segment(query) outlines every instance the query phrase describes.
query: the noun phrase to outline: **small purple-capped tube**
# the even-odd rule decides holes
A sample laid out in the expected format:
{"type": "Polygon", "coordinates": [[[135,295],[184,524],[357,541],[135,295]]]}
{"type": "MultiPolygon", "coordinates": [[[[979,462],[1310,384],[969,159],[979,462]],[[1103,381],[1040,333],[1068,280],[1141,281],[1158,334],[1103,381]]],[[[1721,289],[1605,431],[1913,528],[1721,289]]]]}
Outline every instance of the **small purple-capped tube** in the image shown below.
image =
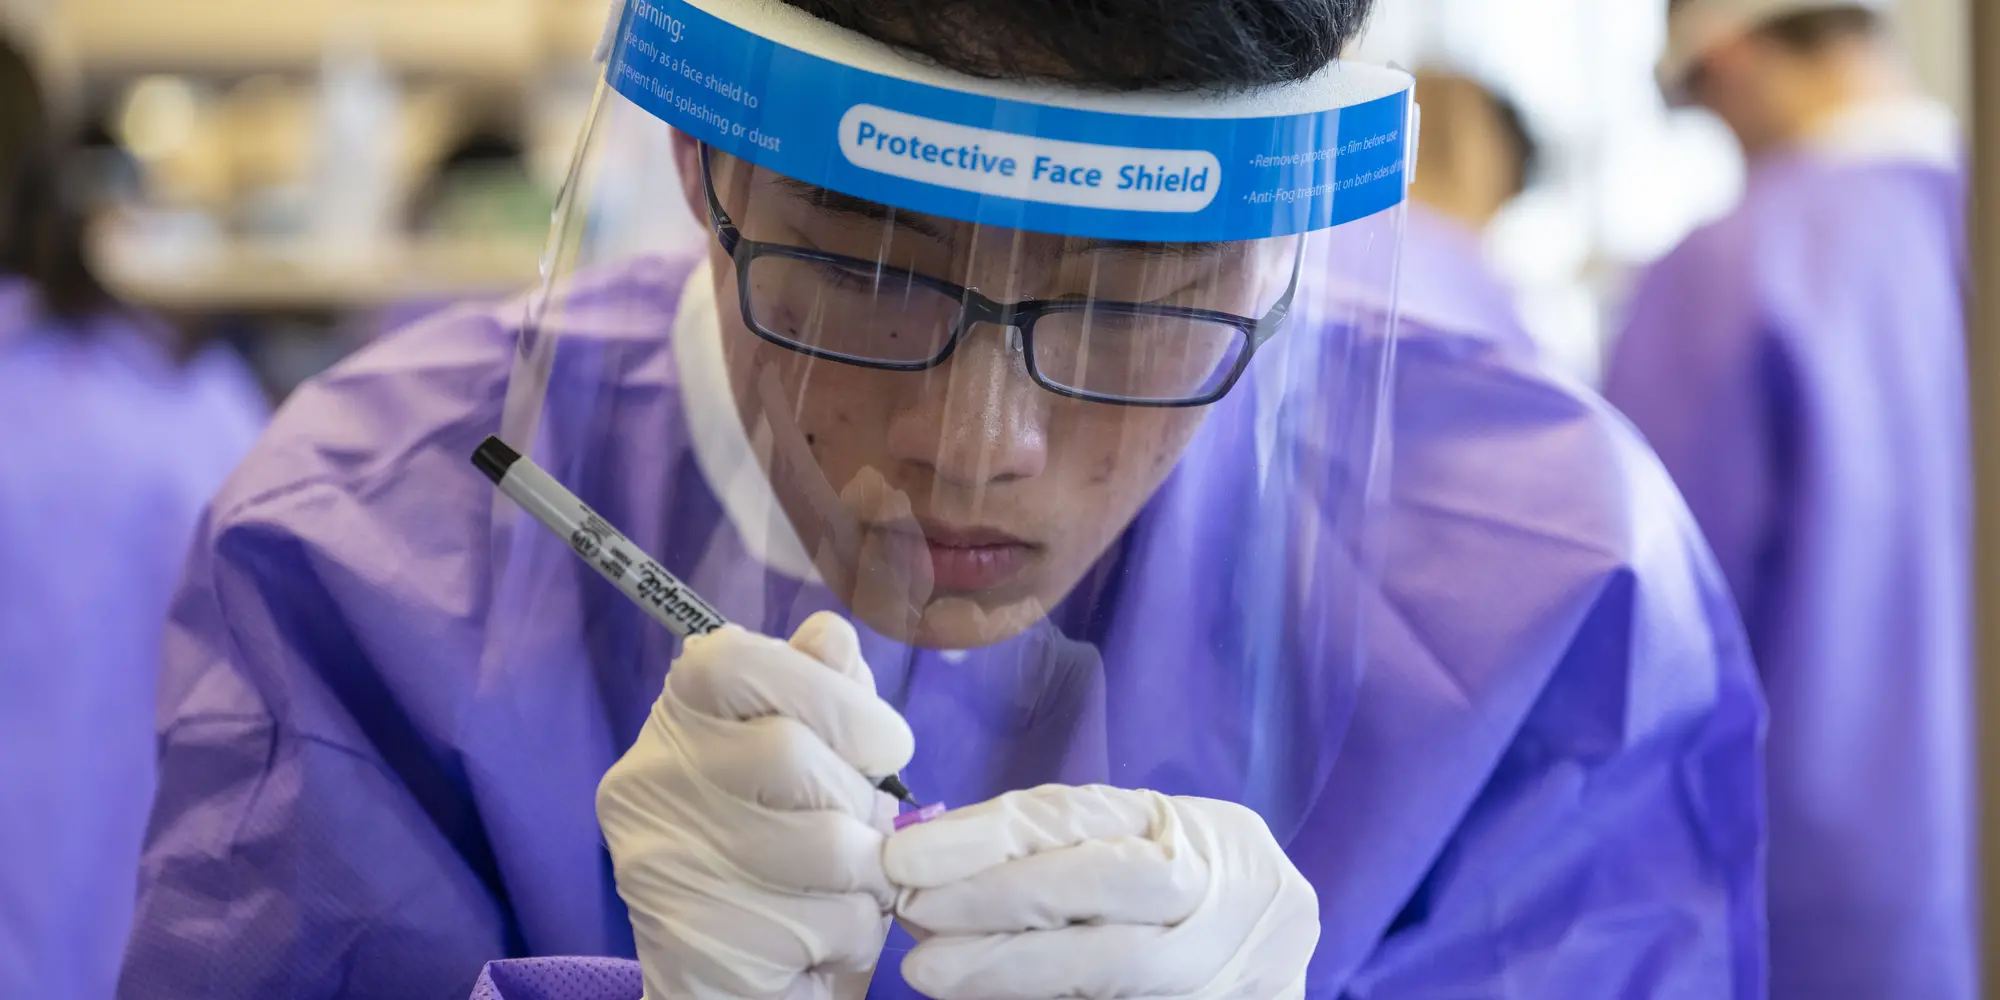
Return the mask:
{"type": "Polygon", "coordinates": [[[942,803],[932,803],[913,810],[900,813],[895,817],[893,823],[894,829],[899,831],[909,826],[928,822],[947,812],[947,807],[942,803]]]}

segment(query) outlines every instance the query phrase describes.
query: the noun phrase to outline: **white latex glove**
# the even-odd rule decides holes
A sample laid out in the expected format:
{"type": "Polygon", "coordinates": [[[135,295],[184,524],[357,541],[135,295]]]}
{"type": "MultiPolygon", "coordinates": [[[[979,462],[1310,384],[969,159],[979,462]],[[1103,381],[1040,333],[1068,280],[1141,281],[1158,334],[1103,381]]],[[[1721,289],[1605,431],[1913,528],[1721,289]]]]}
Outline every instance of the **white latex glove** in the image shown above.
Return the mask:
{"type": "Polygon", "coordinates": [[[896,913],[921,941],[901,965],[909,985],[939,1000],[1157,997],[1265,1000],[1304,995],[1305,974],[1320,932],[1315,891],[1287,858],[1260,817],[1238,804],[1114,788],[1048,785],[999,797],[893,834],[884,853],[884,870],[902,890],[896,913]]]}
{"type": "Polygon", "coordinates": [[[804,622],[789,644],[732,627],[688,641],[636,743],[606,775],[597,792],[597,814],[612,857],[618,890],[629,907],[648,998],[859,996],[880,954],[894,893],[879,862],[896,805],[863,775],[885,776],[903,768],[912,757],[913,735],[904,720],[878,696],[851,624],[824,612],[804,622]]]}

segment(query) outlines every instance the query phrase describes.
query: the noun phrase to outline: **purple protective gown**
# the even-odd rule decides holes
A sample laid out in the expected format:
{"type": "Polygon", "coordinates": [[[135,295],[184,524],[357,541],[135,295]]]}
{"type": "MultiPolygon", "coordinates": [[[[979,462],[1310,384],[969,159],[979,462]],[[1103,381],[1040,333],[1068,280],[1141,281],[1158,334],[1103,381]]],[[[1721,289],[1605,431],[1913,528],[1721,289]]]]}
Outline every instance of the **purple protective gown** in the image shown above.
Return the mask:
{"type": "Polygon", "coordinates": [[[149,332],[133,322],[105,318],[77,330],[43,319],[27,285],[0,282],[0,485],[0,997],[99,998],[111,996],[132,914],[136,870],[153,784],[152,714],[162,626],[201,507],[255,439],[267,411],[260,392],[234,355],[214,350],[178,367],[149,332]]]}
{"type": "MultiPolygon", "coordinates": [[[[521,307],[451,312],[374,345],[300,391],[212,508],[176,604],[161,702],[162,785],[144,863],[140,921],[122,978],[121,996],[463,998],[488,960],[525,956],[631,956],[634,945],[592,812],[595,783],[635,735],[659,687],[672,640],[659,628],[598,629],[588,607],[620,597],[582,586],[583,606],[541,608],[559,626],[527,630],[539,647],[494,669],[486,645],[494,492],[466,458],[498,424],[521,307]]],[[[1662,469],[1603,405],[1550,384],[1514,351],[1472,331],[1415,328],[1399,346],[1395,476],[1380,535],[1388,570],[1375,584],[1370,662],[1343,746],[1298,827],[1280,836],[1322,894],[1323,933],[1310,994],[1372,1000],[1443,996],[1756,998],[1762,990],[1760,699],[1728,595],[1662,469]]],[[[1193,739],[1179,749],[1143,739],[1225,681],[1203,670],[1119,672],[1135,650],[1169,650],[1146,664],[1190,663],[1220,610],[1185,606],[1186,562],[1215,557],[1211,534],[1191,545],[1186,521],[1227,500],[1232,477],[1212,475],[1198,446],[1110,557],[1127,560],[1116,608],[1091,626],[1104,659],[1036,648],[1043,631],[950,662],[933,653],[875,663],[879,685],[912,721],[920,752],[905,777],[931,797],[962,803],[1024,780],[1102,780],[1108,750],[1124,782],[1195,794],[1238,791],[1193,739]]],[[[570,379],[621,387],[592,413],[548,409],[569,440],[603,441],[618,483],[579,482],[587,499],[735,620],[779,630],[817,602],[748,557],[692,460],[666,337],[686,268],[651,262],[596,275],[568,295],[565,363],[550,377],[554,401],[570,379]]],[[[486,996],[636,997],[633,971],[595,960],[495,967],[486,996]]],[[[893,938],[872,996],[904,997],[893,938]]]]}
{"type": "Polygon", "coordinates": [[[1513,290],[1494,273],[1484,257],[1480,234],[1460,221],[1412,200],[1407,205],[1398,288],[1400,313],[1415,329],[1432,330],[1475,331],[1500,346],[1533,352],[1533,340],[1521,327],[1513,290]]]}
{"type": "Polygon", "coordinates": [[[1649,438],[1684,492],[1740,601],[1772,709],[1769,744],[1773,995],[1782,1000],[1915,997],[1966,1000],[1976,995],[1973,924],[1968,445],[1963,348],[1963,178],[1958,171],[1910,160],[1838,158],[1800,150],[1756,168],[1741,208],[1690,238],[1645,277],[1610,368],[1607,393],[1649,438]]]}

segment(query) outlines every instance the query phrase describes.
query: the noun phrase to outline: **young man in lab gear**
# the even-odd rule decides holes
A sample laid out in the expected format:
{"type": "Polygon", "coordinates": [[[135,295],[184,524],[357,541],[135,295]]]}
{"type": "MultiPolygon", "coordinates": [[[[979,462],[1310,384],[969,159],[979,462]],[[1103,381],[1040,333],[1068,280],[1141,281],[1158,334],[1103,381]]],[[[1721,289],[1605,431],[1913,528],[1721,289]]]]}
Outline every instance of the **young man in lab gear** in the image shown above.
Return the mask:
{"type": "Polygon", "coordinates": [[[633,0],[609,35],[603,87],[560,210],[544,288],[513,307],[458,310],[375,345],[303,389],[214,506],[177,603],[162,699],[162,778],[122,997],[461,997],[494,959],[482,996],[651,997],[1757,997],[1762,989],[1760,703],[1729,599],[1665,473],[1618,419],[1475,334],[1392,322],[1411,118],[1407,75],[1333,62],[1367,5],[1326,0],[1052,3],[1043,0],[633,0]],[[590,505],[584,529],[560,539],[497,495],[468,458],[496,432],[590,505]],[[681,643],[599,574],[660,594],[659,574],[608,556],[597,521],[619,528],[736,625],[681,643]],[[892,834],[888,774],[953,812],[892,834]],[[664,245],[667,211],[701,218],[702,242],[664,245]]]}
{"type": "Polygon", "coordinates": [[[1886,32],[1887,3],[1691,0],[1674,6],[1663,83],[1714,110],[1739,137],[1751,164],[1744,201],[1729,216],[1697,232],[1644,277],[1610,366],[1607,395],[1646,433],[1687,497],[1739,599],[1770,702],[1771,904],[1775,998],[1971,998],[1974,989],[1967,418],[1962,349],[1965,269],[1960,142],[1949,113],[1919,95],[1886,32]]]}

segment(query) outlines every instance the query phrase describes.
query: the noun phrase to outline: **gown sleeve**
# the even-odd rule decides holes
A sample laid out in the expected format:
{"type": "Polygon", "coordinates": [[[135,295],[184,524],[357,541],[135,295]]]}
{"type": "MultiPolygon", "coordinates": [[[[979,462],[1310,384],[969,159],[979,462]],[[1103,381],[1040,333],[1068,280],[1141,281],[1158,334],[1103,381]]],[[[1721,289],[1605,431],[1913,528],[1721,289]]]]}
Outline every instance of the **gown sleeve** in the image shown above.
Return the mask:
{"type": "Polygon", "coordinates": [[[264,438],[204,515],[175,594],[163,644],[157,718],[158,792],[144,841],[135,925],[117,987],[124,1000],[223,998],[464,998],[485,962],[521,952],[504,885],[455,740],[459,717],[476,681],[480,608],[465,596],[481,576],[491,491],[457,470],[496,412],[505,368],[484,361],[411,375],[399,351],[445,353],[492,324],[470,317],[360,355],[293,396],[264,438]]]}
{"type": "Polygon", "coordinates": [[[441,768],[420,779],[422,751],[409,728],[386,718],[373,741],[355,725],[339,726],[331,686],[345,682],[395,716],[388,691],[369,689],[370,667],[336,605],[329,601],[297,541],[268,522],[203,531],[175,604],[165,647],[169,704],[163,703],[158,794],[143,856],[137,921],[119,986],[123,998],[461,997],[483,961],[506,954],[501,911],[474,866],[439,825],[454,818],[425,809],[411,780],[449,783],[441,768]]]}
{"type": "Polygon", "coordinates": [[[1438,831],[1437,847],[1363,854],[1409,870],[1389,894],[1355,893],[1373,880],[1339,868],[1323,869],[1322,924],[1350,926],[1362,905],[1390,901],[1363,947],[1339,949],[1317,968],[1313,996],[1351,1000],[1688,998],[1762,1000],[1766,974],[1763,738],[1766,713],[1747,639],[1719,567],[1661,464],[1603,402],[1510,363],[1482,367],[1456,355],[1407,351],[1411,413],[1437,413],[1433,400],[1453,399],[1452,422],[1416,422],[1400,437],[1389,527],[1402,561],[1387,563],[1397,616],[1437,668],[1408,653],[1368,680],[1406,691],[1381,703],[1388,714],[1348,735],[1349,748],[1383,758],[1372,781],[1339,785],[1336,809],[1365,809],[1364,841],[1390,840],[1380,830],[1438,831]]]}
{"type": "Polygon", "coordinates": [[[1430,871],[1387,935],[1340,994],[1347,1000],[1416,1000],[1439,997],[1574,1000],[1675,997],[1760,999],[1765,987],[1761,769],[1751,766],[1761,747],[1764,715],[1747,647],[1727,592],[1686,515],[1676,502],[1628,570],[1609,578],[1534,706],[1430,871]]]}

